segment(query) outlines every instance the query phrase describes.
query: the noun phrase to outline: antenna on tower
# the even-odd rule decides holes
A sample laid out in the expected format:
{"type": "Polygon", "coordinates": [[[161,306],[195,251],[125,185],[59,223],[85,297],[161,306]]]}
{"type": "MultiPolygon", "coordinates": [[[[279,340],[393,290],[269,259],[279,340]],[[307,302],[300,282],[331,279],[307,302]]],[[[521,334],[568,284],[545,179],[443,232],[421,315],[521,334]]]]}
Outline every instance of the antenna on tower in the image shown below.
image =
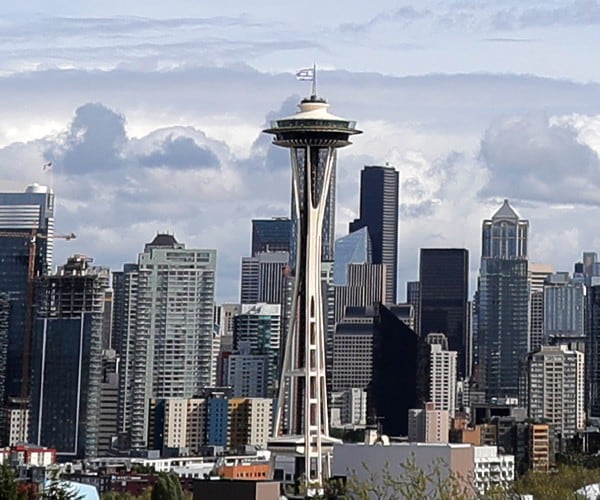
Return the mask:
{"type": "Polygon", "coordinates": [[[313,67],[312,90],[311,97],[317,97],[317,92],[316,88],[317,84],[317,76],[316,63],[313,63],[313,67]]]}

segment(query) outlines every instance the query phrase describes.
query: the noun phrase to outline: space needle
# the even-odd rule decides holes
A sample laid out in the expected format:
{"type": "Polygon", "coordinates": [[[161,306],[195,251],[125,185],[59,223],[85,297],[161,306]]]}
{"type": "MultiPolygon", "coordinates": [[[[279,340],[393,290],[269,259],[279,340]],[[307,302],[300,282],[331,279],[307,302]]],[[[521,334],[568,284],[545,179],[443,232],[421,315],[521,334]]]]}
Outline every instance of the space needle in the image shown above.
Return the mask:
{"type": "Polygon", "coordinates": [[[297,72],[297,77],[304,76],[312,78],[312,92],[310,97],[301,100],[297,114],[271,122],[264,132],[273,135],[273,144],[290,149],[296,228],[296,256],[291,315],[284,350],[273,436],[268,445],[274,456],[294,457],[294,476],[309,495],[322,491],[324,480],[330,476],[330,465],[334,439],[329,437],[325,358],[325,314],[322,292],[322,229],[332,176],[335,168],[337,149],[351,144],[349,137],[362,132],[355,128],[355,122],[331,114],[326,100],[316,95],[316,68],[297,72]]]}

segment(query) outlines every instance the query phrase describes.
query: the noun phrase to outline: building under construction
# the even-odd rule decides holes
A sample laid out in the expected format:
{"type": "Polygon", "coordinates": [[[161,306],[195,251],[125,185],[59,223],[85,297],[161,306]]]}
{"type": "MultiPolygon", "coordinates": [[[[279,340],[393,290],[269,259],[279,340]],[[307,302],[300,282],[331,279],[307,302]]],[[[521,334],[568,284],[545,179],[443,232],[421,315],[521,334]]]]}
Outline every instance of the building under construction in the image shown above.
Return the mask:
{"type": "Polygon", "coordinates": [[[97,456],[100,395],[102,379],[102,336],[104,328],[106,299],[108,292],[110,273],[108,268],[90,266],[91,259],[81,255],[75,255],[59,268],[55,275],[39,277],[36,281],[35,317],[33,332],[31,358],[31,389],[29,429],[30,440],[37,444],[56,448],[58,457],[84,458],[97,456]]]}

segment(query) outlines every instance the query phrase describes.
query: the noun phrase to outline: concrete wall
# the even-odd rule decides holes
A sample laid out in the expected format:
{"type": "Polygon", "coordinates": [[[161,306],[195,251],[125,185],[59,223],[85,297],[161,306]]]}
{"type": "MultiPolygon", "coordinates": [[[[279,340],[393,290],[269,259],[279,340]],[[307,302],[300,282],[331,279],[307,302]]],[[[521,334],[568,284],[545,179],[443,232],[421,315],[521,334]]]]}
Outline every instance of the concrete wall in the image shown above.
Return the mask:
{"type": "Polygon", "coordinates": [[[405,474],[401,465],[407,463],[410,459],[414,459],[415,465],[429,476],[438,463],[441,472],[440,476],[443,480],[448,477],[451,471],[467,480],[473,477],[474,467],[474,454],[473,447],[469,444],[446,444],[403,443],[386,446],[380,445],[347,444],[335,445],[332,470],[334,476],[350,476],[354,473],[359,482],[369,480],[369,471],[375,472],[381,479],[383,471],[387,468],[393,477],[402,478],[405,474]]]}

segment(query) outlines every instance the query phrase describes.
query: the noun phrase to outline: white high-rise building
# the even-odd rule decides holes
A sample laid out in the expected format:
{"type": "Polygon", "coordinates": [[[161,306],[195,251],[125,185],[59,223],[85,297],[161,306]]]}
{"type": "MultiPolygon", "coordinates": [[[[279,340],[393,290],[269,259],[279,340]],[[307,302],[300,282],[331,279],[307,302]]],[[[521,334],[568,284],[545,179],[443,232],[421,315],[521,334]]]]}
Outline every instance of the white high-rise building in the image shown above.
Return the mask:
{"type": "Polygon", "coordinates": [[[216,361],[214,354],[215,331],[213,322],[216,258],[216,250],[187,249],[170,234],[158,234],[139,256],[137,265],[127,264],[115,280],[115,296],[123,300],[123,306],[114,308],[121,313],[113,320],[120,330],[114,333],[121,339],[122,377],[120,382],[119,431],[131,447],[144,448],[147,443],[149,402],[151,398],[189,398],[200,394],[203,388],[213,386],[216,379],[216,361]]]}
{"type": "Polygon", "coordinates": [[[567,346],[541,346],[540,351],[529,354],[527,362],[526,381],[524,388],[527,392],[526,396],[529,417],[536,420],[543,420],[552,425],[554,431],[564,438],[570,438],[579,430],[583,429],[585,425],[584,390],[584,354],[578,351],[568,350],[567,346]]]}
{"type": "MultiPolygon", "coordinates": [[[[429,391],[429,400],[433,403],[436,410],[443,410],[448,411],[450,416],[454,417],[456,406],[457,361],[458,352],[445,349],[443,344],[437,343],[431,343],[430,348],[430,367],[429,374],[430,378],[429,391]]],[[[428,334],[428,341],[429,339],[431,334],[428,334]]]]}

